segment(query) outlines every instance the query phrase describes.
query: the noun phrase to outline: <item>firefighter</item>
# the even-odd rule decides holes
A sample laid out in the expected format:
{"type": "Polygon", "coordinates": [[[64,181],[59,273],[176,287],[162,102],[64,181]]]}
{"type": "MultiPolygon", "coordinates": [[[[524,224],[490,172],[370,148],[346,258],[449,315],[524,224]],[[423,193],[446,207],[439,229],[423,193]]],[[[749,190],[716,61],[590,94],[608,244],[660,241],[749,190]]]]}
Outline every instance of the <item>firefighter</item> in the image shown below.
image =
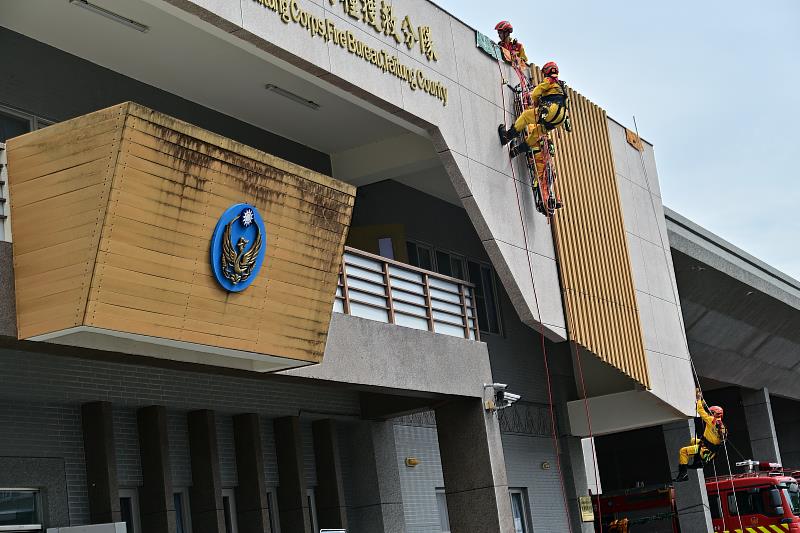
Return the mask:
{"type": "Polygon", "coordinates": [[[528,61],[523,45],[518,40],[510,38],[513,31],[513,27],[509,21],[500,21],[495,27],[495,29],[498,33],[499,40],[498,45],[509,53],[504,55],[507,62],[512,62],[514,54],[518,57],[527,65],[528,61]]]}
{"type": "Polygon", "coordinates": [[[567,93],[565,83],[558,78],[559,70],[556,62],[548,62],[542,68],[542,73],[545,77],[543,81],[536,86],[532,93],[533,107],[522,112],[515,122],[512,129],[507,130],[504,124],[499,124],[498,129],[501,145],[507,144],[520,134],[527,130],[526,138],[524,143],[516,143],[511,150],[512,157],[532,150],[536,159],[537,176],[541,178],[544,168],[544,162],[540,151],[545,148],[552,151],[552,146],[547,136],[548,132],[563,125],[568,133],[571,129],[567,114],[567,93]],[[540,146],[541,139],[547,140],[547,146],[540,146]]]}
{"type": "Polygon", "coordinates": [[[681,448],[679,452],[679,473],[674,481],[679,482],[688,480],[688,468],[699,469],[712,460],[727,437],[727,429],[722,420],[724,411],[720,406],[710,406],[707,411],[699,387],[696,391],[697,411],[704,423],[704,431],[701,437],[692,439],[688,446],[681,448]]]}

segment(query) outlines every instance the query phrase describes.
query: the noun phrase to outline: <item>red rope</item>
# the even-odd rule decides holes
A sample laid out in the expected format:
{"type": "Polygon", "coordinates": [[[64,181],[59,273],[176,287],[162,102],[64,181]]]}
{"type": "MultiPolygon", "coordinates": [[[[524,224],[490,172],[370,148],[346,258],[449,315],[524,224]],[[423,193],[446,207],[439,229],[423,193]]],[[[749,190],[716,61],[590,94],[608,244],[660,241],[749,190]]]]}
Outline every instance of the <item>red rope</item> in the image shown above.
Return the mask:
{"type": "MultiPolygon", "coordinates": [[[[568,532],[572,533],[572,527],[559,449],[552,391],[551,379],[548,361],[544,332],[544,328],[540,313],[539,321],[541,345],[546,373],[549,408],[551,423],[553,446],[556,457],[557,464],[565,513],[567,517],[568,532]]],[[[525,248],[536,308],[540,310],[535,286],[532,265],[528,248],[527,228],[525,224],[513,159],[510,163],[520,218],[523,230],[525,248]]],[[[504,124],[507,126],[505,119],[506,100],[504,92],[501,84],[501,94],[503,105],[504,124]]],[[[501,79],[503,79],[502,67],[498,59],[498,69],[500,73],[501,79]]]]}

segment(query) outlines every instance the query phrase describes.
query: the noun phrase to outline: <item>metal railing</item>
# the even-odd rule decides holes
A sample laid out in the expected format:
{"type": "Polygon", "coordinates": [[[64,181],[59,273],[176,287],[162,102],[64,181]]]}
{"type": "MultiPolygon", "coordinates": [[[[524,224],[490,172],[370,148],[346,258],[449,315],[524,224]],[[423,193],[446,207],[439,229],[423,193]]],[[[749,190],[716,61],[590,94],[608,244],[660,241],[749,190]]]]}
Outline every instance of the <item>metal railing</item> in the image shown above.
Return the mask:
{"type": "Polygon", "coordinates": [[[7,164],[5,145],[0,142],[0,241],[11,241],[10,219],[9,215],[10,211],[8,200],[7,164]]]}
{"type": "Polygon", "coordinates": [[[474,284],[425,270],[346,246],[333,311],[381,322],[480,341],[475,308],[474,284]]]}

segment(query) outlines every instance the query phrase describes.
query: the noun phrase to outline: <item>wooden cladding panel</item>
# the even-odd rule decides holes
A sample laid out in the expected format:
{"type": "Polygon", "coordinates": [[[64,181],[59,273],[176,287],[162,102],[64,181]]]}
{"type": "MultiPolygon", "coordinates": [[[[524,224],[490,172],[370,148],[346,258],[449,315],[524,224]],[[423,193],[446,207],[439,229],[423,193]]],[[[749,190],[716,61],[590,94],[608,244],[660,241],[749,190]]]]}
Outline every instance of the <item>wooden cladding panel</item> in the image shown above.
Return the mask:
{"type": "MultiPolygon", "coordinates": [[[[310,361],[322,359],[346,234],[354,201],[354,187],[129,102],[119,106],[124,116],[115,147],[115,167],[105,176],[109,182],[101,232],[97,235],[89,295],[85,303],[84,325],[181,341],[310,361]],[[219,217],[232,203],[249,202],[260,210],[266,226],[266,254],[261,271],[248,288],[240,293],[229,293],[220,287],[213,274],[209,258],[211,237],[219,217]]],[[[78,226],[84,219],[78,217],[71,223],[78,226]]]]}
{"type": "Polygon", "coordinates": [[[25,338],[82,324],[100,231],[104,217],[124,121],[123,109],[118,106],[97,113],[9,140],[8,145],[10,195],[13,200],[14,236],[13,244],[17,306],[18,336],[25,338]]]}
{"type": "MultiPolygon", "coordinates": [[[[573,129],[572,133],[557,131],[553,136],[557,148],[555,161],[558,172],[557,192],[566,205],[552,219],[559,264],[559,269],[570,337],[579,345],[648,388],[650,383],[628,249],[605,112],[580,94],[570,89],[570,113],[573,129]]],[[[541,81],[541,72],[535,68],[535,78],[541,81]]]]}

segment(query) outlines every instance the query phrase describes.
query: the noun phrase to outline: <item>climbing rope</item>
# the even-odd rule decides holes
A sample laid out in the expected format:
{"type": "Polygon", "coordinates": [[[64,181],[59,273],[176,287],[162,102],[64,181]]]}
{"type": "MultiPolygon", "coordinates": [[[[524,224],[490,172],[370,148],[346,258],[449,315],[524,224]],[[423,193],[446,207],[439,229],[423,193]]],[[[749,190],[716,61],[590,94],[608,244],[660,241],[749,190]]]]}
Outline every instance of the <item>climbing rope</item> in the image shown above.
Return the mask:
{"type": "MultiPolygon", "coordinates": [[[[642,149],[639,153],[641,166],[647,187],[654,218],[658,221],[659,218],[652,195],[646,166],[642,149]]],[[[687,335],[683,335],[686,350],[690,363],[696,386],[702,397],[703,393],[698,374],[689,348],[687,335]]],[[[733,474],[727,448],[727,436],[722,439],[723,448],[725,452],[731,487],[734,497],[734,501],[737,501],[735,495],[735,485],[733,479],[733,474]]],[[[667,256],[668,248],[664,246],[664,238],[661,233],[660,224],[658,230],[660,244],[665,258],[665,262],[668,266],[670,263],[667,256]]],[[[670,286],[675,304],[680,308],[676,287],[670,280],[670,286]]],[[[736,507],[736,513],[741,531],[744,531],[743,525],[737,502],[736,507]]],[[[636,120],[634,115],[633,119],[637,140],[641,141],[636,120]]],[[[680,323],[685,333],[686,330],[682,313],[679,312],[680,323]]]]}
{"type": "MultiPolygon", "coordinates": [[[[540,317],[539,324],[540,328],[539,332],[546,376],[549,411],[551,422],[551,430],[554,450],[560,482],[564,511],[567,518],[568,531],[572,533],[572,524],[567,497],[557,433],[557,429],[553,399],[551,379],[544,332],[544,326],[540,317]]],[[[527,227],[525,223],[520,197],[518,181],[514,167],[513,158],[510,162],[520,220],[522,225],[525,250],[534,298],[537,309],[539,309],[538,296],[535,287],[532,264],[528,247],[527,227]]],[[[502,83],[501,92],[504,114],[504,123],[507,127],[505,117],[506,101],[502,83]]],[[[503,81],[502,63],[498,57],[498,70],[503,81]]]]}

